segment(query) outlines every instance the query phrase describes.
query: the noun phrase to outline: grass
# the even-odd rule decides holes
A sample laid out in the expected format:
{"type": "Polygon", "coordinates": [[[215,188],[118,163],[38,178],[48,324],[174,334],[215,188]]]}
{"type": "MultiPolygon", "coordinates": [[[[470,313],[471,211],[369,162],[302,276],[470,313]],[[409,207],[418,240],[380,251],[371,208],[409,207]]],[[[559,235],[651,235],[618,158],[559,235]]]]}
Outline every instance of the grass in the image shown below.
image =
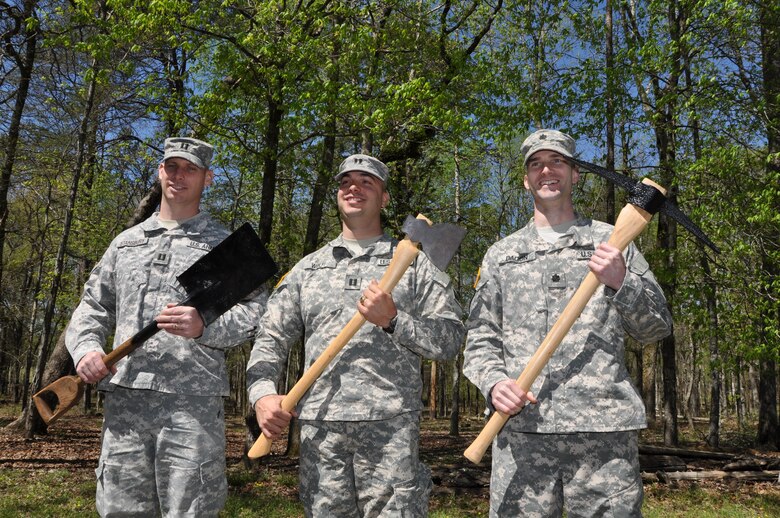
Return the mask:
{"type": "Polygon", "coordinates": [[[5,518],[29,516],[34,517],[80,517],[96,515],[94,498],[95,488],[94,472],[71,472],[60,470],[35,472],[0,469],[0,517],[5,518]]]}
{"type": "MultiPolygon", "coordinates": [[[[686,482],[646,483],[643,515],[647,518],[758,518],[780,516],[780,483],[724,482],[686,482]]],[[[0,517],[97,517],[94,505],[95,479],[92,467],[57,469],[0,467],[0,517]]],[[[240,462],[229,465],[228,472],[229,495],[226,506],[220,516],[224,518],[237,517],[296,518],[304,515],[297,493],[298,479],[297,469],[293,460],[249,470],[240,462]]],[[[472,488],[458,494],[447,492],[448,488],[438,487],[430,499],[430,518],[471,518],[486,517],[488,512],[488,489],[472,488]]],[[[460,448],[443,448],[423,452],[429,465],[437,464],[441,471],[462,461],[460,448]]],[[[752,449],[753,429],[739,430],[732,427],[723,430],[724,443],[741,451],[752,449]]],[[[701,431],[681,429],[681,447],[696,447],[701,445],[701,431]]],[[[427,420],[423,425],[424,430],[437,432],[440,437],[446,436],[446,422],[442,420],[427,420]]],[[[0,424],[8,423],[17,413],[8,406],[0,404],[0,424]]],[[[651,428],[642,433],[644,442],[658,443],[659,430],[651,428]]],[[[479,428],[479,422],[474,429],[466,421],[463,428],[470,433],[479,428]]],[[[97,417],[93,428],[100,429],[97,417]]],[[[240,420],[236,420],[232,425],[241,426],[240,420]]]]}
{"type": "MultiPolygon", "coordinates": [[[[645,501],[642,513],[647,518],[756,518],[780,516],[780,490],[760,484],[748,484],[726,487],[721,486],[705,487],[692,483],[666,485],[650,484],[645,486],[645,501]]],[[[0,518],[21,517],[77,517],[96,516],[94,505],[95,480],[92,471],[28,471],[0,469],[0,518]]],[[[289,473],[276,474],[251,472],[241,467],[234,466],[229,470],[228,477],[230,492],[227,504],[220,517],[235,517],[296,518],[303,515],[302,508],[297,499],[297,476],[289,473]]],[[[487,516],[488,503],[486,494],[456,495],[438,493],[432,497],[429,517],[434,518],[473,518],[487,516]]]]}
{"type": "Polygon", "coordinates": [[[645,501],[643,507],[643,515],[647,518],[667,518],[671,517],[688,518],[766,518],[780,516],[780,491],[775,484],[770,492],[759,485],[744,484],[740,486],[726,487],[715,485],[706,487],[696,484],[687,484],[683,486],[670,486],[653,484],[645,487],[645,501]]]}

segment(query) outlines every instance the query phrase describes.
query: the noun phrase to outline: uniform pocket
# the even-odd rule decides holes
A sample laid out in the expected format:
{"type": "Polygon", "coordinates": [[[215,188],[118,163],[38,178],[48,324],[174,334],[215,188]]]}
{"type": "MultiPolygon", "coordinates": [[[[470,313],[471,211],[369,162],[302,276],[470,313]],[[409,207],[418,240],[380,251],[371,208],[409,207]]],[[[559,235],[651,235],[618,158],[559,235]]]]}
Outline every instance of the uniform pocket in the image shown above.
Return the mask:
{"type": "Polygon", "coordinates": [[[176,459],[171,461],[161,462],[158,483],[167,481],[167,487],[160,487],[162,508],[169,514],[177,516],[216,516],[225,504],[227,489],[224,461],[220,459],[209,460],[201,464],[183,459],[176,459]]]}
{"type": "Polygon", "coordinates": [[[101,516],[120,515],[128,513],[133,513],[139,515],[154,515],[157,507],[157,501],[153,474],[131,469],[124,465],[101,460],[95,472],[97,480],[96,501],[96,509],[101,516]]]}
{"type": "Polygon", "coordinates": [[[429,498],[432,488],[432,483],[430,475],[430,469],[424,463],[419,463],[419,467],[417,475],[414,479],[398,484],[393,487],[393,495],[388,503],[387,508],[391,513],[390,516],[405,518],[422,518],[428,516],[428,506],[429,498]]]}

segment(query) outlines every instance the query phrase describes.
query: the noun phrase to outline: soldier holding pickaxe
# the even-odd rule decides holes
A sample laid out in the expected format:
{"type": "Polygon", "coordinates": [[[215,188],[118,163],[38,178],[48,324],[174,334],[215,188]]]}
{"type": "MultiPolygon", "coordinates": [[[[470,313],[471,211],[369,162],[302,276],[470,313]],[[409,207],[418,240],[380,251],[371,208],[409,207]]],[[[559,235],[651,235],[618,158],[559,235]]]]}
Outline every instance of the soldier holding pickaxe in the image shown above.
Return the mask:
{"type": "MultiPolygon", "coordinates": [[[[673,326],[664,295],[639,250],[627,239],[625,253],[611,241],[612,226],[578,216],[573,209],[572,191],[580,176],[573,138],[556,130],[538,130],[523,142],[525,186],[534,198],[534,218],[527,226],[493,245],[485,254],[470,311],[464,373],[480,388],[494,414],[491,423],[500,422],[492,431],[500,431],[493,443],[490,516],[561,516],[565,504],[569,516],[640,516],[643,494],[638,461],[638,430],[646,427],[645,408],[624,364],[624,332],[643,343],[658,341],[669,334],[673,326]],[[592,289],[582,297],[578,288],[585,277],[592,289]],[[557,335],[556,344],[543,337],[557,335]],[[515,381],[530,369],[533,374],[515,381]]],[[[492,438],[491,433],[475,452],[467,451],[466,457],[477,462],[492,438]]],[[[639,206],[650,200],[657,210],[660,200],[640,197],[639,206]]]]}
{"type": "Polygon", "coordinates": [[[442,271],[463,237],[446,239],[448,229],[413,218],[404,225],[407,236],[400,242],[383,233],[379,214],[390,198],[386,188],[389,169],[378,159],[357,153],[342,161],[335,179],[338,183],[337,201],[342,223],[342,234],[316,252],[302,259],[281,281],[269,299],[250,358],[247,373],[248,391],[263,434],[247,455],[252,458],[269,453],[270,441],[277,438],[295,414],[301,419],[300,494],[307,516],[352,518],[363,517],[427,517],[428,498],[432,485],[428,468],[418,458],[419,427],[422,406],[420,369],[422,358],[446,360],[457,354],[464,334],[460,310],[448,276],[442,271]],[[286,396],[277,395],[276,384],[285,368],[290,346],[303,338],[307,370],[286,396]],[[417,254],[417,243],[421,243],[425,254],[417,254]]]}

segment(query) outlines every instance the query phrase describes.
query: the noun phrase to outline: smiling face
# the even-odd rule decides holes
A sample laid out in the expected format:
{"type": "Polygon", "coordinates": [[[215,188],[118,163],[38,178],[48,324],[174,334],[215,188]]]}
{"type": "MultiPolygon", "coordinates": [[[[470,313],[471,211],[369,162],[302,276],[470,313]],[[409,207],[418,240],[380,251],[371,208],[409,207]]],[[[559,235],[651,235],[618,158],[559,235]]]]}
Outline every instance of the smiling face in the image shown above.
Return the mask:
{"type": "Polygon", "coordinates": [[[380,212],[389,200],[389,196],[381,180],[370,174],[358,171],[346,172],[340,179],[337,196],[338,209],[341,215],[343,229],[345,237],[358,239],[375,236],[381,234],[381,227],[380,212]]]}
{"type": "Polygon", "coordinates": [[[555,151],[541,150],[532,155],[527,162],[524,184],[526,189],[530,191],[538,208],[549,208],[571,206],[573,187],[579,180],[579,172],[577,167],[572,165],[565,157],[555,151]]]}
{"type": "Polygon", "coordinates": [[[160,214],[163,219],[172,219],[176,220],[185,219],[196,215],[199,211],[199,206],[203,190],[213,182],[213,171],[202,168],[183,158],[173,157],[165,160],[158,168],[158,173],[162,189],[162,197],[160,214]]]}

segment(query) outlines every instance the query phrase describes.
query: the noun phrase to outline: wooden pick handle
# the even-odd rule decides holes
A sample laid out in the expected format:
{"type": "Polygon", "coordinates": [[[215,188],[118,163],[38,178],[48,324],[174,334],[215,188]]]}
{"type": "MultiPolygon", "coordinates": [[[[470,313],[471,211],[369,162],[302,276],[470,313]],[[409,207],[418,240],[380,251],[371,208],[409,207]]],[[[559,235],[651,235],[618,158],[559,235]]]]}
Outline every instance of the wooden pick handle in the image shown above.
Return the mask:
{"type": "MultiPolygon", "coordinates": [[[[589,272],[519,377],[516,382],[523,390],[527,392],[580,315],[600,284],[595,275],[589,272]]],[[[629,203],[621,210],[608,243],[623,251],[646,227],[652,218],[652,214],[629,203]]],[[[479,435],[465,451],[464,456],[474,463],[479,463],[490,445],[507,421],[510,416],[497,411],[491,417],[479,435]]],[[[651,185],[665,194],[666,190],[646,178],[643,183],[651,185]]]]}
{"type": "MultiPolygon", "coordinates": [[[[349,322],[305,372],[298,381],[281,401],[281,408],[288,412],[292,411],[304,395],[334,358],[357,332],[367,320],[357,311],[349,322]]],[[[419,253],[418,243],[412,241],[407,237],[399,242],[388,267],[379,282],[380,289],[387,293],[391,292],[419,253]]],[[[246,455],[252,460],[269,454],[272,441],[262,433],[246,455]]],[[[424,219],[430,225],[430,221],[422,215],[418,215],[417,219],[424,219]]]]}

